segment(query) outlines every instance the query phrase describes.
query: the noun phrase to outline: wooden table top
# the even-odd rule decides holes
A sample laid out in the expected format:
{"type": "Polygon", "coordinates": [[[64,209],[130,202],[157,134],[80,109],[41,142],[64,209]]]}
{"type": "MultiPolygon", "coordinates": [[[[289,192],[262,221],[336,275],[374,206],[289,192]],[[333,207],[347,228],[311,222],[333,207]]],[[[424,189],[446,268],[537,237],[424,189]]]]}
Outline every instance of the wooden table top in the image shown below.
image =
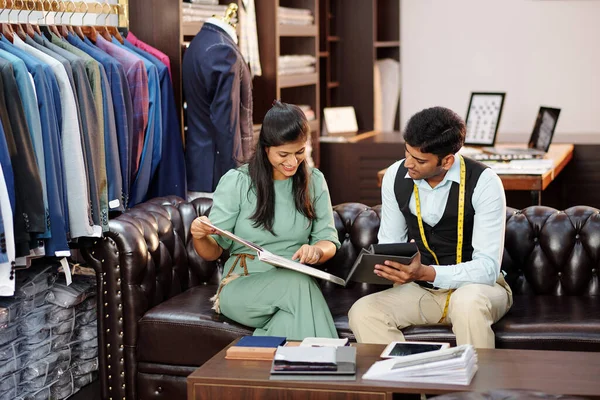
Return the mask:
{"type": "Polygon", "coordinates": [[[527,350],[477,349],[479,369],[469,386],[406,383],[362,380],[362,376],[373,363],[380,360],[379,356],[383,349],[384,345],[354,344],[357,348],[357,377],[355,381],[269,381],[271,361],[225,360],[225,348],[188,377],[188,385],[199,384],[239,385],[269,387],[281,387],[349,391],[383,391],[397,393],[419,393],[438,394],[461,391],[474,391],[481,392],[496,389],[530,390],[553,394],[588,396],[600,396],[600,385],[598,381],[600,374],[600,353],[527,350]]]}
{"type": "MultiPolygon", "coordinates": [[[[499,174],[504,186],[505,190],[514,190],[543,191],[565,167],[573,157],[574,144],[552,144],[544,158],[553,160],[554,164],[554,168],[542,174],[534,175],[499,174]]],[[[502,148],[525,148],[526,146],[522,144],[499,144],[495,147],[502,148]]],[[[378,182],[378,186],[381,187],[383,177],[387,169],[377,172],[378,182]]]]}

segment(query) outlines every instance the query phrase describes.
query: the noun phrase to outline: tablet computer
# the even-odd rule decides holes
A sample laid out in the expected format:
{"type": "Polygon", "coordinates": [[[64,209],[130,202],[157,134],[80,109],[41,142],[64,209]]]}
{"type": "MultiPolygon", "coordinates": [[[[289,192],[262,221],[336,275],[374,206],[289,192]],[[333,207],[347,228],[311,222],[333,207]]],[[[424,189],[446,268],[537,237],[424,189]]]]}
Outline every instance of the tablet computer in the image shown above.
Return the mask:
{"type": "Polygon", "coordinates": [[[386,347],[379,357],[384,358],[389,358],[400,357],[417,354],[449,348],[450,344],[449,343],[435,342],[392,342],[386,346],[386,347]]]}

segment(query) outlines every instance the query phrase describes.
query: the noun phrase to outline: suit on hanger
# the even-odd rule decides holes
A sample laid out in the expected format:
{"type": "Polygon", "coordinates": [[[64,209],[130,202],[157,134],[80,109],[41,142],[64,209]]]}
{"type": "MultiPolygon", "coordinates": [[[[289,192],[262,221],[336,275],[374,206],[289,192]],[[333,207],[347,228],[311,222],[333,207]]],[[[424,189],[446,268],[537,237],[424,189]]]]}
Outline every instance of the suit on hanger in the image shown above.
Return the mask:
{"type": "Polygon", "coordinates": [[[103,231],[108,231],[108,199],[103,130],[99,122],[100,118],[97,112],[91,87],[86,73],[83,59],[53,44],[41,35],[35,35],[34,40],[40,45],[67,60],[72,68],[79,109],[79,114],[82,130],[82,137],[85,150],[90,188],[90,195],[92,203],[92,215],[94,223],[102,226],[103,231]]]}
{"type": "Polygon", "coordinates": [[[131,207],[146,200],[151,180],[155,173],[162,156],[162,145],[163,125],[162,120],[160,86],[159,76],[157,67],[148,59],[128,49],[113,38],[112,44],[118,48],[123,50],[132,55],[143,63],[147,74],[147,85],[149,105],[148,110],[148,120],[145,132],[141,155],[137,173],[132,184],[129,205],[131,207]]]}
{"type": "Polygon", "coordinates": [[[4,60],[0,59],[1,92],[0,97],[0,115],[15,177],[16,201],[14,214],[15,240],[19,246],[18,255],[27,254],[29,250],[28,242],[30,237],[29,233],[41,233],[45,231],[46,219],[41,181],[27,124],[20,96],[11,64],[4,60]],[[6,101],[7,97],[10,101],[6,101]]]}
{"type": "MultiPolygon", "coordinates": [[[[13,55],[24,61],[29,72],[33,76],[40,115],[44,153],[44,158],[46,165],[48,202],[52,237],[45,240],[47,254],[56,253],[60,256],[66,256],[70,255],[67,239],[69,223],[66,186],[63,179],[62,144],[61,136],[62,110],[58,84],[50,66],[40,61],[27,53],[0,39],[0,50],[13,55]]],[[[6,180],[8,175],[4,168],[6,180]]],[[[13,197],[14,195],[14,183],[13,186],[13,197]]]]}
{"type": "Polygon", "coordinates": [[[110,210],[120,211],[124,211],[123,201],[124,197],[123,186],[123,181],[120,164],[117,131],[115,123],[115,116],[112,95],[106,71],[103,65],[86,53],[73,45],[64,39],[52,34],[52,43],[84,59],[86,67],[86,71],[94,94],[94,100],[101,123],[101,127],[104,133],[104,139],[106,170],[108,186],[108,198],[110,210]]]}
{"type": "Polygon", "coordinates": [[[248,160],[252,147],[252,92],[250,71],[234,40],[222,28],[210,23],[205,23],[200,31],[192,41],[184,56],[182,68],[182,78],[185,97],[187,104],[187,116],[188,126],[185,149],[188,190],[196,192],[213,192],[221,177],[229,170],[248,160]]]}
{"type": "MultiPolygon", "coordinates": [[[[44,62],[50,65],[55,76],[59,87],[62,117],[61,135],[62,143],[62,152],[64,163],[63,168],[67,193],[71,239],[84,236],[100,237],[102,233],[101,227],[93,224],[91,217],[91,206],[87,173],[84,157],[76,98],[67,71],[61,62],[45,53],[23,42],[19,37],[14,36],[14,45],[44,62]]],[[[68,71],[72,71],[69,66],[68,71]]]]}
{"type": "MultiPolygon", "coordinates": [[[[44,206],[47,215],[49,211],[47,189],[47,182],[45,162],[45,154],[43,146],[43,141],[40,114],[37,104],[37,98],[35,90],[33,86],[32,78],[29,73],[24,62],[17,57],[9,53],[1,51],[0,58],[1,58],[11,63],[23,106],[27,125],[31,138],[36,162],[40,176],[42,186],[44,206]]],[[[49,238],[51,235],[49,222],[47,223],[45,230],[38,238],[49,238]]]]}
{"type": "Polygon", "coordinates": [[[126,206],[128,202],[131,183],[130,178],[131,173],[130,168],[131,148],[130,139],[133,135],[133,107],[128,85],[123,66],[115,59],[96,47],[92,44],[84,41],[75,35],[69,34],[67,37],[67,41],[74,46],[88,54],[104,66],[111,92],[117,137],[120,166],[122,177],[123,196],[121,200],[121,204],[126,206]]]}
{"type": "MultiPolygon", "coordinates": [[[[162,156],[156,172],[151,183],[147,197],[151,198],[172,195],[186,198],[186,172],[180,126],[175,105],[173,88],[168,67],[159,59],[132,44],[129,39],[125,39],[124,46],[128,49],[148,59],[157,67],[160,81],[162,124],[162,156]]],[[[129,33],[128,38],[133,34],[129,33]]]]}

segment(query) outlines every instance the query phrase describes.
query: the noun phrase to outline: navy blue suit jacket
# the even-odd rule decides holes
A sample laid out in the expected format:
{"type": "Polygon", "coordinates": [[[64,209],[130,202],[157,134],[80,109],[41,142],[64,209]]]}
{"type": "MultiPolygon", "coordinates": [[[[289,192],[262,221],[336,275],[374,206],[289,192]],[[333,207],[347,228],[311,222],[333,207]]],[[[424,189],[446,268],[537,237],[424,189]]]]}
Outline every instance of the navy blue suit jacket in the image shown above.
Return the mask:
{"type": "Polygon", "coordinates": [[[198,192],[213,192],[220,178],[229,170],[246,161],[249,157],[252,145],[252,92],[250,71],[236,44],[228,34],[216,25],[205,23],[200,31],[192,41],[184,56],[182,68],[182,80],[187,108],[187,120],[188,126],[185,149],[188,190],[198,192]]]}

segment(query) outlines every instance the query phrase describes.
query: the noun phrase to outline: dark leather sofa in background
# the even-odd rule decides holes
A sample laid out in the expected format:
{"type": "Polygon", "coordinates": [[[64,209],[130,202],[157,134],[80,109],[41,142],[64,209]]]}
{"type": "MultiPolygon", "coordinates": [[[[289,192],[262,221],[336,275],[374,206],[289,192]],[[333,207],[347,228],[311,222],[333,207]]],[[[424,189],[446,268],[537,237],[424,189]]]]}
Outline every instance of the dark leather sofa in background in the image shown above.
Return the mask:
{"type": "MultiPolygon", "coordinates": [[[[214,313],[209,298],[215,293],[221,272],[220,262],[205,262],[194,251],[189,230],[192,221],[199,215],[208,215],[211,199],[198,199],[191,203],[175,197],[154,199],[139,205],[110,222],[110,232],[84,251],[84,256],[97,271],[99,282],[100,375],[103,399],[186,399],[186,376],[236,338],[253,331],[214,313]]],[[[541,206],[533,206],[521,211],[508,209],[504,258],[502,268],[514,292],[514,305],[507,315],[493,327],[498,348],[518,348],[554,350],[600,351],[600,214],[596,208],[580,206],[561,211],[541,206]]],[[[335,257],[322,268],[344,277],[361,248],[375,242],[380,220],[380,207],[371,208],[358,203],[346,203],[334,207],[335,222],[342,245],[335,257]]],[[[356,299],[382,288],[360,284],[351,284],[345,288],[322,282],[322,288],[332,311],[340,336],[354,338],[348,327],[347,312],[356,299]]],[[[443,325],[410,327],[404,331],[408,340],[455,341],[451,329],[443,325]]]]}

